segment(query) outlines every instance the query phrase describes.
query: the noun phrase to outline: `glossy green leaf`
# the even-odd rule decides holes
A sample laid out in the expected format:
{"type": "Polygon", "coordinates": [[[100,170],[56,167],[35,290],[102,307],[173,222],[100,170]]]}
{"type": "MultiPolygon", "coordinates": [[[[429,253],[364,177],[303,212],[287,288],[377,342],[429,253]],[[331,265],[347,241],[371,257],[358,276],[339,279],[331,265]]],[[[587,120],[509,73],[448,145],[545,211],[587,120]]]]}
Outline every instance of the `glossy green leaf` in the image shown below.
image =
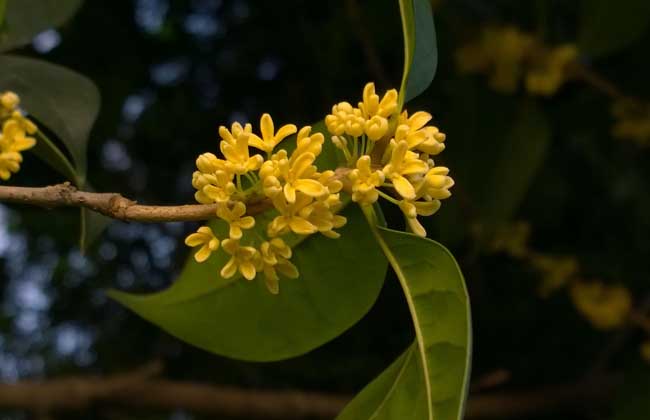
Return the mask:
{"type": "MultiPolygon", "coordinates": [[[[352,420],[373,419],[395,420],[406,419],[453,420],[462,419],[467,396],[471,359],[471,319],[469,301],[463,277],[455,260],[448,250],[436,242],[410,234],[379,227],[373,230],[378,242],[400,281],[414,322],[416,341],[399,359],[362,391],[341,413],[337,420],[352,420]]],[[[374,215],[367,212],[370,224],[375,225],[374,215]]]]}
{"type": "Polygon", "coordinates": [[[5,51],[28,44],[32,41],[33,37],[43,30],[60,26],[72,17],[77,11],[83,2],[83,0],[5,0],[6,3],[5,20],[0,33],[0,51],[5,51]]]}
{"type": "Polygon", "coordinates": [[[630,45],[641,38],[650,26],[650,3],[646,0],[621,0],[614,2],[610,0],[591,0],[582,2],[583,11],[578,40],[580,50],[593,56],[602,56],[613,53],[630,45]]]}
{"type": "MultiPolygon", "coordinates": [[[[115,291],[110,292],[111,296],[141,316],[188,343],[218,354],[244,360],[265,361],[279,360],[303,354],[336,337],[358,321],[374,303],[382,286],[386,269],[386,262],[356,206],[349,206],[343,213],[349,221],[340,231],[341,239],[331,239],[316,235],[311,236],[295,247],[292,261],[300,270],[300,278],[293,280],[281,279],[279,295],[273,295],[267,291],[261,276],[250,282],[240,278],[225,280],[219,276],[220,267],[227,261],[227,255],[221,250],[202,265],[189,260],[179,278],[169,289],[156,294],[139,296],[115,291]]],[[[227,236],[222,222],[213,222],[212,226],[219,237],[227,236]]],[[[263,229],[270,214],[258,216],[256,229],[263,229]]]]}
{"type": "Polygon", "coordinates": [[[438,57],[436,36],[430,0],[399,0],[402,23],[404,42],[404,65],[403,76],[400,91],[400,105],[416,97],[429,87],[436,73],[438,57]]]}
{"type": "Polygon", "coordinates": [[[71,70],[39,60],[25,58],[14,56],[0,56],[0,67],[4,70],[0,74],[0,90],[14,90],[21,98],[21,106],[25,109],[59,138],[69,151],[77,174],[76,185],[83,185],[85,177],[87,144],[89,135],[98,113],[100,104],[100,95],[95,85],[87,78],[71,70]]]}

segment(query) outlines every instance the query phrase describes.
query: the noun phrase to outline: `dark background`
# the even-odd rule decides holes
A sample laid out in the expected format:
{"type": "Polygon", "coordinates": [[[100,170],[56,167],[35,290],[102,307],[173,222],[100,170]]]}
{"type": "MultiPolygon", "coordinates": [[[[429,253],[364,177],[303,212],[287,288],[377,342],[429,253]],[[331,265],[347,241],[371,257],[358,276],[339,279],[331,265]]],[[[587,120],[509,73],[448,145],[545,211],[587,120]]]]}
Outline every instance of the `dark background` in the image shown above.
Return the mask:
{"type": "MultiPolygon", "coordinates": [[[[477,34],[485,23],[511,23],[533,32],[543,23],[549,43],[574,42],[581,13],[579,2],[543,1],[537,2],[464,0],[443,2],[435,10],[440,56],[438,73],[431,88],[408,108],[431,111],[439,128],[448,134],[447,149],[441,159],[457,182],[453,196],[428,223],[429,235],[450,247],[461,264],[471,293],[475,335],[473,374],[476,380],[500,369],[509,374],[495,389],[501,391],[527,390],[550,384],[570,384],[582,380],[606,354],[604,370],[619,372],[642,365],[638,350],[642,335],[632,330],[610,356],[608,350],[621,333],[597,331],[576,312],[564,291],[544,300],[536,293],[540,275],[527,264],[504,255],[491,255],[477,245],[471,227],[483,222],[482,211],[491,193],[473,194],[498,169],[493,151],[531,103],[542,110],[552,134],[549,149],[512,218],[532,224],[531,246],[545,253],[576,256],[585,277],[628,285],[638,303],[648,292],[650,244],[650,152],[637,144],[611,138],[610,99],[589,86],[574,82],[547,99],[531,98],[522,90],[509,96],[490,91],[484,77],[458,74],[453,59],[454,50],[477,34]]],[[[191,175],[197,154],[218,149],[217,126],[235,121],[257,123],[260,114],[270,112],[278,123],[310,124],[323,118],[334,102],[357,100],[365,83],[373,79],[381,90],[400,85],[402,63],[402,40],[397,2],[386,0],[317,2],[292,0],[273,2],[237,0],[141,1],[87,1],[74,20],[62,28],[42,34],[23,52],[69,67],[91,78],[102,91],[102,110],[89,144],[89,179],[97,190],[117,192],[146,204],[192,203],[191,175]]],[[[181,239],[197,226],[180,223],[152,225],[114,222],[86,256],[77,249],[77,212],[0,206],[0,381],[9,382],[27,378],[51,378],[69,374],[104,374],[126,371],[156,359],[164,360],[167,378],[235,385],[246,388],[297,389],[354,394],[388,365],[412,340],[410,319],[397,282],[390,275],[378,302],[361,322],[336,340],[300,358],[269,364],[243,363],[208,354],[182,343],[107,299],[102,290],[109,287],[138,291],[158,290],[170,285],[188,253],[181,239]]],[[[650,98],[648,49],[649,33],[607,57],[580,59],[625,91],[642,98],[650,98]]],[[[28,153],[22,170],[11,182],[46,186],[63,180],[28,153]]],[[[601,419],[610,417],[612,407],[580,402],[575,407],[537,418],[601,419]]],[[[189,412],[109,412],[111,418],[203,419],[189,412]]],[[[106,407],[94,407],[76,417],[66,412],[60,418],[108,418],[106,407]]],[[[394,209],[386,209],[389,220],[395,227],[403,223],[394,209]]],[[[4,413],[6,419],[29,418],[26,413],[4,413]]]]}

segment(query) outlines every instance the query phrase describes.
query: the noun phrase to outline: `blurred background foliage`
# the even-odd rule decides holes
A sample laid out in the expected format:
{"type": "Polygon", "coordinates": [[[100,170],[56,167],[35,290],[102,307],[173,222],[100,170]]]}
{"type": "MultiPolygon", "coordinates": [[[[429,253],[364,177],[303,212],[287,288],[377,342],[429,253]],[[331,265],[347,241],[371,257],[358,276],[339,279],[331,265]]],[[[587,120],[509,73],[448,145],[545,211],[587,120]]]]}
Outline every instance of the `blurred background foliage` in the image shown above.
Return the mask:
{"type": "MultiPolygon", "coordinates": [[[[473,372],[475,390],[482,392],[527,390],[547,385],[577,383],[602,372],[622,374],[627,385],[606,401],[576,401],[573,407],[542,414],[534,418],[621,419],[647,418],[649,344],[650,206],[650,157],[648,128],[650,12],[642,0],[594,1],[434,0],[439,50],[439,71],[433,84],[410,108],[428,110],[449,139],[440,161],[450,168],[457,185],[437,215],[427,220],[429,236],[449,247],[462,265],[472,300],[475,337],[473,372]],[[549,93],[532,90],[525,74],[540,67],[539,55],[565,45],[575,46],[577,62],[549,93]],[[510,84],[491,83],[496,66],[482,62],[469,71],[462,61],[464,47],[494,45],[483,60],[509,64],[510,84]],[[486,41],[486,28],[502,35],[505,27],[509,34],[492,44],[486,41]],[[621,120],[633,121],[621,135],[621,120]]],[[[381,89],[399,86],[402,63],[402,43],[397,3],[390,0],[362,0],[258,2],[243,0],[137,0],[120,2],[86,1],[74,19],[59,29],[44,29],[21,53],[69,67],[91,78],[102,92],[102,108],[89,142],[88,179],[98,191],[115,191],[144,203],[192,203],[191,175],[197,154],[217,148],[217,126],[234,121],[256,122],[260,113],[270,112],[277,121],[308,124],[322,119],[334,102],[356,98],[365,81],[374,80],[381,89]]],[[[103,288],[115,287],[133,292],[164,289],[176,277],[188,252],[181,239],[197,227],[187,222],[156,225],[113,222],[85,256],[77,248],[78,212],[0,206],[0,379],[5,382],[78,373],[104,374],[128,370],[156,359],[164,360],[169,378],[260,388],[315,390],[354,394],[393,361],[412,340],[410,317],[396,279],[389,278],[374,308],[359,324],[329,344],[297,359],[267,364],[244,363],[210,355],[174,339],[106,298],[103,288]]],[[[41,186],[64,180],[28,153],[22,170],[11,184],[41,186]]],[[[121,413],[118,418],[201,419],[191,412],[121,413]]],[[[101,408],[91,408],[77,418],[116,418],[101,408]]],[[[404,223],[394,208],[384,209],[390,225],[404,223]]],[[[26,413],[14,412],[2,418],[25,418],[26,413]]],[[[480,47],[468,56],[481,58],[480,47]]]]}

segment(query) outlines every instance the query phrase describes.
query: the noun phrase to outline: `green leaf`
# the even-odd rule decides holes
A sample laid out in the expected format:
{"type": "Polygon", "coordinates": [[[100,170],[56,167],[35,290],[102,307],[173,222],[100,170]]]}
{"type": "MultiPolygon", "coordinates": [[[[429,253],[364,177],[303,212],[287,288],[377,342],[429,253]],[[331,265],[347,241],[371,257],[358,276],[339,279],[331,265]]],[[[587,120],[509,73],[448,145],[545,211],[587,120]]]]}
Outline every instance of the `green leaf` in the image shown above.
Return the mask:
{"type": "MultiPolygon", "coordinates": [[[[26,110],[39,126],[45,126],[60,139],[72,158],[72,163],[61,149],[40,130],[36,135],[37,143],[33,150],[36,155],[58,172],[71,181],[79,188],[90,189],[85,184],[86,156],[88,137],[99,111],[100,95],[95,85],[87,78],[63,67],[37,60],[7,55],[2,55],[0,59],[0,67],[4,68],[0,76],[0,90],[13,90],[21,97],[21,107],[26,110]]],[[[98,236],[109,221],[103,216],[82,210],[81,215],[81,233],[80,244],[82,251],[98,236]]]]}
{"type": "Polygon", "coordinates": [[[6,3],[5,18],[2,34],[0,32],[0,51],[5,51],[28,44],[32,41],[33,37],[44,30],[60,26],[72,17],[77,11],[83,2],[83,0],[5,0],[1,3],[6,3]]]}
{"type": "Polygon", "coordinates": [[[613,53],[630,45],[636,41],[648,30],[650,23],[650,3],[646,0],[621,0],[614,3],[609,0],[591,0],[582,2],[583,11],[578,40],[580,50],[595,57],[602,56],[613,53]]]}
{"type": "MultiPolygon", "coordinates": [[[[462,419],[467,396],[471,359],[471,319],[469,301],[463,277],[455,260],[448,250],[436,242],[410,234],[379,227],[373,227],[373,233],[401,283],[414,323],[416,342],[392,365],[361,392],[341,413],[337,420],[383,419],[388,420],[406,419],[455,420],[462,419]]],[[[375,216],[371,211],[365,211],[370,225],[376,226],[375,216]]]]}
{"type": "Polygon", "coordinates": [[[400,106],[416,97],[429,87],[436,73],[438,57],[436,36],[430,0],[399,0],[404,40],[404,65],[403,76],[400,91],[400,106]]]}
{"type": "MultiPolygon", "coordinates": [[[[205,263],[199,264],[190,259],[176,282],[167,290],[151,295],[136,295],[115,291],[108,292],[112,297],[132,310],[180,339],[211,352],[233,358],[256,361],[270,361],[284,359],[305,353],[336,337],[357,322],[373,305],[383,284],[386,268],[386,263],[357,207],[351,205],[343,212],[349,222],[340,230],[341,238],[331,239],[316,235],[311,236],[295,247],[292,261],[300,270],[300,278],[293,280],[281,279],[279,295],[273,295],[266,290],[262,275],[250,282],[241,278],[226,280],[219,276],[220,269],[227,260],[227,254],[220,250],[205,263]]],[[[258,216],[255,230],[260,234],[272,214],[258,216]]],[[[211,226],[219,237],[227,236],[223,222],[213,222],[211,226]]]]}
{"type": "Polygon", "coordinates": [[[86,155],[88,138],[98,113],[100,104],[100,95],[95,85],[87,78],[66,68],[39,60],[4,55],[0,57],[0,68],[4,69],[0,75],[0,90],[14,90],[21,98],[21,106],[56,135],[69,150],[77,175],[76,184],[83,187],[86,170],[86,155]]]}
{"type": "Polygon", "coordinates": [[[544,162],[546,157],[551,138],[551,131],[545,114],[531,101],[523,104],[520,109],[517,118],[509,132],[503,137],[492,141],[492,153],[481,158],[489,167],[480,174],[476,174],[476,180],[480,187],[477,191],[477,195],[474,201],[478,207],[482,221],[487,225],[496,225],[509,221],[520,206],[535,176],[544,162]]]}

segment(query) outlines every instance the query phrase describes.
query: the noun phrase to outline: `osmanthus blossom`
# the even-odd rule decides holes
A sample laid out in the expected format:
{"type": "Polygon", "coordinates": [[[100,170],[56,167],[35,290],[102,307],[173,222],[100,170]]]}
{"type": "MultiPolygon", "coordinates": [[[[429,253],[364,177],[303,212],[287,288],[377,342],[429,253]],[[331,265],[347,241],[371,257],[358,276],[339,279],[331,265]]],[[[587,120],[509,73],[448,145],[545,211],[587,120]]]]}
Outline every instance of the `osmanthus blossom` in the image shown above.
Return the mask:
{"type": "Polygon", "coordinates": [[[18,95],[13,92],[5,92],[0,95],[0,126],[2,131],[0,133],[0,179],[7,181],[13,174],[18,172],[23,159],[21,152],[31,149],[36,143],[36,139],[30,136],[39,131],[35,124],[21,113],[19,109],[20,99],[18,95]]]}
{"type": "Polygon", "coordinates": [[[368,83],[363,90],[362,99],[356,108],[348,102],[340,102],[332,107],[332,113],[325,117],[325,125],[335,148],[341,151],[346,164],[336,170],[322,170],[317,165],[325,140],[323,133],[313,131],[309,125],[299,129],[293,124],[284,124],[276,131],[272,116],[264,113],[260,120],[260,134],[249,124],[232,123],[231,128],[219,127],[221,158],[209,152],[198,157],[192,180],[197,201],[204,204],[216,204],[216,217],[229,225],[228,237],[218,239],[206,225],[187,238],[187,245],[199,247],[194,259],[203,262],[215,251],[224,252],[228,258],[218,274],[227,279],[241,276],[251,281],[259,274],[264,276],[266,287],[274,294],[280,291],[280,278],[299,278],[299,269],[291,261],[293,252],[285,239],[287,235],[307,236],[319,233],[329,238],[337,238],[341,235],[337,230],[346,225],[347,219],[337,213],[343,208],[342,194],[350,194],[353,202],[369,207],[381,197],[398,206],[403,212],[411,230],[420,237],[427,234],[417,216],[429,216],[437,211],[454,183],[446,167],[436,166],[432,158],[444,150],[445,135],[436,127],[429,124],[432,115],[422,111],[411,114],[398,108],[398,92],[393,88],[380,97],[373,83],[368,83]],[[247,200],[265,200],[277,213],[262,226],[255,226],[260,222],[247,212],[247,200]],[[295,147],[291,153],[278,146],[295,134],[295,147]],[[263,151],[264,156],[253,151],[263,151]]]}

